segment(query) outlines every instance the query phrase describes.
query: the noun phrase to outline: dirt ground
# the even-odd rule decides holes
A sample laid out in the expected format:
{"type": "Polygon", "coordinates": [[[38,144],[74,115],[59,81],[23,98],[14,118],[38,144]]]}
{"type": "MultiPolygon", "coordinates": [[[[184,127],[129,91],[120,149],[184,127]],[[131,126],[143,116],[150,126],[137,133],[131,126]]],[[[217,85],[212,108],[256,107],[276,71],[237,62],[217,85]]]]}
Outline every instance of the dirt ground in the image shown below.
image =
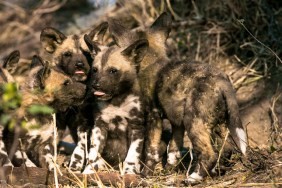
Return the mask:
{"type": "MultiPolygon", "coordinates": [[[[282,34],[282,2],[271,0],[250,1],[220,0],[200,0],[196,1],[174,0],[169,1],[159,0],[155,1],[147,0],[128,1],[122,0],[115,6],[97,9],[90,5],[86,0],[68,1],[45,0],[41,1],[30,0],[24,2],[19,0],[7,1],[1,0],[0,5],[0,57],[4,57],[14,49],[20,50],[23,59],[29,59],[35,54],[43,54],[39,41],[39,36],[42,29],[47,26],[55,27],[67,34],[72,33],[81,33],[105,20],[109,17],[114,17],[120,20],[128,27],[133,28],[139,26],[144,27],[150,25],[160,12],[166,10],[171,13],[174,20],[172,29],[168,43],[169,54],[172,59],[188,59],[206,62],[214,65],[228,74],[237,92],[237,97],[240,108],[241,118],[248,135],[248,139],[251,150],[247,160],[235,155],[229,162],[233,164],[225,169],[226,173],[220,176],[207,178],[204,182],[194,187],[282,187],[282,86],[282,34]]],[[[160,187],[173,186],[189,186],[182,183],[184,173],[169,175],[159,175],[145,181],[148,185],[160,187]]]]}

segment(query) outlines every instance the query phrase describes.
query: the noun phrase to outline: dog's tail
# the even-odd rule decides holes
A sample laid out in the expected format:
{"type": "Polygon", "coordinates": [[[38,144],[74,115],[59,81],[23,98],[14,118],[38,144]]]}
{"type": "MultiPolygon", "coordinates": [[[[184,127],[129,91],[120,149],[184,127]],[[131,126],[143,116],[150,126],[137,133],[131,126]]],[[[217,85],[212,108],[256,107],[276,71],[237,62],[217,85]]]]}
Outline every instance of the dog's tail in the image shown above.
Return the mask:
{"type": "Polygon", "coordinates": [[[236,99],[236,95],[234,90],[233,87],[230,82],[225,80],[223,81],[222,82],[222,89],[223,95],[225,99],[227,107],[228,118],[227,125],[228,130],[229,128],[230,134],[231,136],[236,145],[245,156],[246,154],[247,146],[248,146],[246,133],[242,125],[239,112],[239,107],[236,99]]]}

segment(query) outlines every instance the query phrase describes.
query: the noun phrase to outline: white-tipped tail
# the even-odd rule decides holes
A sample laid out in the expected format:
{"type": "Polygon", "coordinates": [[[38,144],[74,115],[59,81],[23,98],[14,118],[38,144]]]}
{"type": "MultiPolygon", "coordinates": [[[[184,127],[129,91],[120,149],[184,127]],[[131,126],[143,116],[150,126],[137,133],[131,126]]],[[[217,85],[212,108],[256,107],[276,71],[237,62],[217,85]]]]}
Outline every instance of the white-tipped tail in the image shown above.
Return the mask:
{"type": "Polygon", "coordinates": [[[247,139],[245,131],[241,128],[236,128],[236,133],[240,141],[239,144],[240,142],[240,146],[239,146],[241,151],[244,155],[246,154],[247,144],[247,139]]]}

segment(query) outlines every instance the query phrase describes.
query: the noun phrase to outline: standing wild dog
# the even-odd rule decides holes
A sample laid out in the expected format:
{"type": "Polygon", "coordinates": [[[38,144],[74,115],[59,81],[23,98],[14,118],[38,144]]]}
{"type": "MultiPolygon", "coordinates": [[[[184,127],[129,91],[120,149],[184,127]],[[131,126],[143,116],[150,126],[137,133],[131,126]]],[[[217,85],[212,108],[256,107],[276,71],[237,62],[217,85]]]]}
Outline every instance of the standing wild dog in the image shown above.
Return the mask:
{"type": "Polygon", "coordinates": [[[30,72],[25,84],[20,91],[22,95],[22,102],[20,107],[16,112],[16,118],[18,119],[18,123],[25,122],[25,130],[23,127],[18,134],[15,132],[8,129],[6,135],[8,136],[3,140],[7,140],[8,147],[11,147],[14,137],[17,136],[21,139],[21,150],[25,151],[30,159],[38,166],[52,170],[54,167],[53,158],[53,146],[54,142],[53,133],[53,118],[51,114],[47,114],[41,113],[33,114],[31,110],[32,107],[38,105],[47,105],[51,107],[56,111],[64,111],[71,105],[77,105],[83,102],[86,91],[86,87],[84,84],[74,81],[60,70],[49,66],[48,62],[44,63],[40,57],[34,56],[33,60],[32,60],[30,72]]]}
{"type": "MultiPolygon", "coordinates": [[[[51,54],[53,64],[62,70],[74,80],[85,84],[89,76],[90,68],[92,64],[94,56],[97,52],[96,45],[93,44],[97,41],[101,41],[104,34],[108,27],[108,23],[104,22],[89,32],[88,36],[90,40],[85,40],[84,35],[72,35],[66,36],[62,33],[54,28],[48,27],[42,30],[40,38],[43,47],[47,52],[51,54]]],[[[81,106],[77,107],[73,106],[70,108],[68,108],[66,112],[58,113],[56,115],[57,121],[57,125],[59,129],[65,129],[67,125],[73,138],[76,144],[80,138],[77,137],[81,136],[85,136],[79,133],[87,130],[88,119],[92,119],[92,115],[90,107],[86,103],[81,106]]]]}
{"type": "MultiPolygon", "coordinates": [[[[144,139],[144,123],[143,106],[140,97],[140,89],[137,77],[138,69],[138,65],[142,59],[147,49],[148,44],[147,40],[139,40],[130,46],[122,49],[116,46],[106,47],[100,45],[100,51],[97,55],[93,64],[89,91],[92,96],[96,98],[94,113],[94,127],[91,136],[88,163],[84,171],[85,174],[93,173],[95,169],[100,169],[105,167],[104,160],[113,166],[117,166],[120,162],[124,162],[123,172],[126,174],[140,172],[140,161],[144,139]]],[[[76,166],[69,166],[73,168],[76,166]]]]}
{"type": "MultiPolygon", "coordinates": [[[[154,169],[155,165],[161,159],[157,151],[160,143],[162,127],[162,118],[167,118],[172,125],[172,139],[168,148],[168,163],[175,165],[180,156],[179,149],[183,141],[184,127],[187,132],[197,156],[197,162],[192,172],[187,172],[187,179],[191,184],[203,179],[215,166],[218,156],[214,149],[211,141],[213,136],[212,133],[214,128],[219,125],[224,125],[229,129],[232,138],[243,154],[246,154],[247,143],[246,134],[243,128],[239,115],[239,110],[234,90],[227,76],[215,68],[207,64],[195,62],[183,61],[176,62],[172,61],[167,57],[165,43],[169,34],[171,21],[169,16],[165,12],[143,33],[139,33],[139,36],[144,37],[149,40],[149,49],[143,60],[139,65],[139,71],[138,76],[144,103],[147,115],[146,119],[148,134],[148,138],[146,145],[146,167],[142,170],[147,175],[149,172],[148,168],[154,169]]],[[[127,39],[133,34],[121,27],[116,21],[109,24],[112,33],[118,45],[124,47],[133,43],[127,39]]]]}

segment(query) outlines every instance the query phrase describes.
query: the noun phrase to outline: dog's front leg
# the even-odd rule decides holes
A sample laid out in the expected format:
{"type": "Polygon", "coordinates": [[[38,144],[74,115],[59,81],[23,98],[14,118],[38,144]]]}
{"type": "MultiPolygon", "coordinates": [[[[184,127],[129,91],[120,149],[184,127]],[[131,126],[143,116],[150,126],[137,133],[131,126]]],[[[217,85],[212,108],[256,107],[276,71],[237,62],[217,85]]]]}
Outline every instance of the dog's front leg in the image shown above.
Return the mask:
{"type": "Polygon", "coordinates": [[[130,145],[129,148],[126,158],[124,162],[124,167],[123,173],[126,174],[131,174],[140,173],[140,158],[142,154],[144,141],[144,133],[145,131],[143,118],[140,118],[136,117],[133,119],[129,119],[128,122],[129,126],[128,137],[130,145]]]}
{"type": "Polygon", "coordinates": [[[13,166],[13,165],[10,160],[8,156],[8,153],[7,153],[5,145],[3,141],[3,132],[4,126],[0,125],[0,163],[1,167],[4,166],[13,166]]]}
{"type": "Polygon", "coordinates": [[[101,169],[105,168],[105,164],[106,165],[104,161],[100,155],[102,153],[106,143],[108,131],[107,133],[107,124],[103,121],[101,117],[98,117],[94,127],[92,130],[92,132],[90,140],[90,148],[88,156],[88,164],[85,168],[83,172],[85,174],[90,174],[95,172],[95,170],[101,169]]]}
{"type": "Polygon", "coordinates": [[[83,165],[85,161],[85,156],[87,151],[86,150],[87,136],[86,131],[85,131],[79,127],[78,127],[77,131],[78,141],[77,145],[74,150],[72,154],[69,166],[70,169],[75,172],[81,172],[83,165]]]}
{"type": "Polygon", "coordinates": [[[54,170],[56,163],[55,165],[55,160],[53,156],[54,156],[54,149],[53,138],[50,137],[50,139],[44,143],[40,149],[39,158],[40,166],[44,168],[46,168],[50,171],[54,170]]]}
{"type": "Polygon", "coordinates": [[[147,134],[146,132],[147,138],[145,146],[145,166],[142,171],[143,176],[144,175],[148,175],[152,174],[157,163],[160,162],[161,158],[160,149],[161,144],[162,126],[162,121],[157,108],[155,108],[150,112],[149,112],[146,118],[147,118],[146,124],[147,134]]]}

